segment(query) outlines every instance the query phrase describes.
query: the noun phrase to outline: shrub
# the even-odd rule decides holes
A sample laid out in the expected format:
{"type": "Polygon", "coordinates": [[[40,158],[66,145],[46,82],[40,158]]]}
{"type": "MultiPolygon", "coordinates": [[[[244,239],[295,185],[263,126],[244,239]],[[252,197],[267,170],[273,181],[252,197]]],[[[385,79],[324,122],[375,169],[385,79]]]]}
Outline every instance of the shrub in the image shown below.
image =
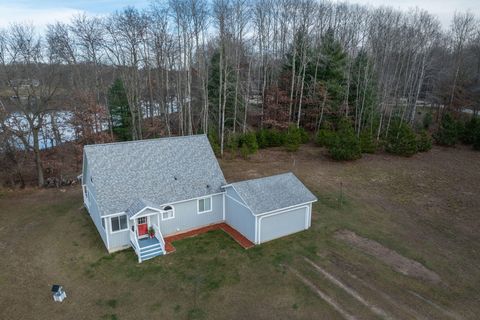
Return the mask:
{"type": "Polygon", "coordinates": [[[243,153],[242,149],[244,150],[248,150],[248,154],[253,154],[257,152],[258,150],[258,146],[256,138],[256,134],[253,132],[249,132],[251,133],[246,133],[239,136],[238,139],[238,145],[241,149],[242,155],[243,153]]]}
{"type": "Polygon", "coordinates": [[[411,127],[406,123],[400,121],[396,121],[391,124],[386,143],[386,151],[393,154],[409,157],[417,153],[417,143],[416,136],[411,127]]]}
{"type": "Polygon", "coordinates": [[[465,124],[463,129],[461,133],[461,137],[460,137],[463,143],[468,144],[473,144],[478,130],[480,130],[480,122],[477,117],[473,116],[472,119],[465,124]]]}
{"type": "Polygon", "coordinates": [[[267,134],[268,136],[268,129],[262,129],[256,132],[256,137],[259,148],[261,148],[261,149],[269,147],[268,139],[267,134]]]}
{"type": "Polygon", "coordinates": [[[276,129],[262,129],[258,131],[256,135],[259,148],[275,147],[282,146],[284,143],[284,134],[276,129]]]}
{"type": "Polygon", "coordinates": [[[328,147],[332,144],[334,139],[336,135],[334,131],[330,129],[326,128],[323,128],[318,131],[315,142],[319,146],[324,147],[328,147]]]}
{"type": "Polygon", "coordinates": [[[297,151],[299,147],[302,140],[301,133],[296,126],[292,124],[293,125],[290,125],[286,133],[285,138],[285,144],[287,151],[297,151]]]}
{"type": "Polygon", "coordinates": [[[417,138],[416,145],[417,143],[417,151],[420,152],[424,152],[429,151],[432,147],[432,140],[430,136],[428,134],[426,130],[423,130],[419,135],[417,138]]]}
{"type": "Polygon", "coordinates": [[[242,156],[244,159],[248,159],[251,153],[247,145],[245,144],[243,144],[240,149],[240,152],[242,156]]]}
{"type": "Polygon", "coordinates": [[[302,144],[308,143],[310,141],[310,137],[306,130],[302,127],[299,127],[298,129],[300,133],[301,141],[302,144]]]}
{"type": "Polygon", "coordinates": [[[440,126],[434,136],[436,143],[441,145],[448,146],[454,146],[458,139],[458,135],[459,131],[458,124],[455,120],[451,115],[447,113],[443,116],[441,121],[440,126]]]}
{"type": "Polygon", "coordinates": [[[367,131],[362,131],[359,138],[360,140],[360,145],[362,154],[363,153],[374,153],[377,149],[377,144],[371,133],[367,131]]]}
{"type": "Polygon", "coordinates": [[[429,129],[433,121],[433,117],[431,112],[427,112],[423,118],[422,122],[423,128],[424,129],[426,130],[429,129]]]}
{"type": "Polygon", "coordinates": [[[474,137],[473,144],[473,148],[476,150],[480,150],[480,128],[477,130],[476,131],[474,137]]]}
{"type": "Polygon", "coordinates": [[[337,131],[333,140],[329,147],[328,147],[330,155],[334,160],[338,160],[342,161],[347,160],[353,160],[361,158],[361,149],[360,142],[349,120],[347,119],[341,119],[339,123],[337,131]]]}

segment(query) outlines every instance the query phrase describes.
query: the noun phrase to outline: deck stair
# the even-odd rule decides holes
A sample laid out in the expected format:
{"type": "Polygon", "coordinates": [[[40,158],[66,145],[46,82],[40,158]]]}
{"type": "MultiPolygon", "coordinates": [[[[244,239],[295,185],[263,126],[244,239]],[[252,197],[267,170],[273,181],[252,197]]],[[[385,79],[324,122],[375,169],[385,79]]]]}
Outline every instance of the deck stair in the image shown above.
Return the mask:
{"type": "Polygon", "coordinates": [[[145,239],[140,239],[138,240],[139,248],[139,253],[140,261],[144,261],[161,255],[164,255],[165,253],[159,240],[155,238],[147,238],[145,239]]]}

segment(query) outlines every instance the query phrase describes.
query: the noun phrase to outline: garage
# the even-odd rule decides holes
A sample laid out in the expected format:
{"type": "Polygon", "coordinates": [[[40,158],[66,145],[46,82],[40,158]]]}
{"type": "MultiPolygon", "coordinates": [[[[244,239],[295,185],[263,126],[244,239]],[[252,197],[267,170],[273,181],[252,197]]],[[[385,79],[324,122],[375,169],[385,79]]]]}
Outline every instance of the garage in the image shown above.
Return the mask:
{"type": "Polygon", "coordinates": [[[311,225],[312,205],[317,199],[292,172],[283,174],[233,183],[226,186],[226,222],[238,230],[250,240],[256,244],[260,244],[308,229],[311,225]]]}
{"type": "Polygon", "coordinates": [[[275,213],[258,217],[258,226],[259,234],[258,243],[262,243],[308,229],[309,225],[309,205],[275,213]]]}

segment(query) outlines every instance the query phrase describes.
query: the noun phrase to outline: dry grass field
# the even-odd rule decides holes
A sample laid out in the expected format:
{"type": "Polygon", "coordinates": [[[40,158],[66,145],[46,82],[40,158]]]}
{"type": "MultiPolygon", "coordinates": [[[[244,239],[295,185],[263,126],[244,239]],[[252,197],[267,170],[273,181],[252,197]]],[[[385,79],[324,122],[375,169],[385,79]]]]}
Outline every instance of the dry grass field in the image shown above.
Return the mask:
{"type": "Polygon", "coordinates": [[[480,310],[480,153],[459,147],[455,149],[435,148],[427,153],[404,158],[382,154],[365,156],[356,162],[340,163],[329,160],[322,149],[307,144],[295,153],[288,153],[280,149],[262,150],[248,160],[226,158],[220,162],[228,182],[292,171],[320,198],[314,207],[312,229],[247,250],[243,249],[220,230],[176,242],[176,253],[138,264],[133,251],[128,250],[108,255],[88,215],[82,207],[80,187],[42,190],[4,191],[0,194],[0,319],[337,319],[347,318],[370,319],[476,319],[480,310]],[[53,283],[63,284],[69,294],[64,303],[53,303],[49,290],[53,283]]]}

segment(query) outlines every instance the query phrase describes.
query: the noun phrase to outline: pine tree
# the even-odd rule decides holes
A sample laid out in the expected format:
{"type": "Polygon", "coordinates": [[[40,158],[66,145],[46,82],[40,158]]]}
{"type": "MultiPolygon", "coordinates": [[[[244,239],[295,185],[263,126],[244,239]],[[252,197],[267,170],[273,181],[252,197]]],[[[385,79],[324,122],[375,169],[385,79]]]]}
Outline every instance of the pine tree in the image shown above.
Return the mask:
{"type": "Polygon", "coordinates": [[[119,140],[124,141],[131,140],[131,125],[132,127],[131,115],[129,109],[128,101],[125,90],[122,80],[117,78],[109,89],[108,94],[108,106],[111,117],[112,130],[119,140]]]}
{"type": "MultiPolygon", "coordinates": [[[[324,83],[328,94],[332,109],[338,112],[338,110],[345,98],[346,84],[346,79],[345,77],[347,65],[347,55],[343,49],[341,43],[335,39],[333,30],[329,29],[321,40],[322,45],[320,49],[320,58],[321,56],[320,67],[317,71],[317,78],[319,81],[324,83]]],[[[309,66],[309,70],[308,74],[314,76],[315,66],[312,62],[309,66]]]]}
{"type": "Polygon", "coordinates": [[[364,129],[374,133],[378,125],[379,120],[377,115],[376,106],[377,99],[376,90],[377,85],[374,72],[373,63],[368,56],[366,52],[360,51],[353,62],[350,75],[350,88],[349,103],[355,110],[358,132],[364,129]]]}
{"type": "MultiPolygon", "coordinates": [[[[208,88],[209,114],[213,121],[215,128],[218,124],[218,120],[220,116],[218,112],[219,99],[222,99],[219,95],[220,69],[219,64],[220,54],[218,50],[211,56],[208,79],[208,88]]],[[[226,93],[225,116],[225,128],[229,128],[233,127],[233,110],[235,102],[235,86],[236,76],[235,72],[227,72],[227,80],[223,79],[223,85],[226,85],[226,93]]],[[[236,103],[240,106],[243,105],[243,100],[240,94],[236,98],[240,100],[236,103]]],[[[227,66],[228,70],[233,70],[233,66],[227,66]]]]}
{"type": "Polygon", "coordinates": [[[335,137],[332,142],[328,147],[330,155],[334,160],[344,161],[347,160],[353,160],[361,158],[362,155],[360,141],[356,135],[351,123],[347,118],[342,118],[339,122],[335,137]]]}
{"type": "Polygon", "coordinates": [[[440,126],[434,136],[436,143],[446,146],[454,146],[458,140],[459,134],[459,128],[457,123],[453,117],[448,113],[443,116],[441,121],[440,126]]]}
{"type": "Polygon", "coordinates": [[[417,143],[417,138],[411,127],[406,123],[399,120],[394,120],[391,125],[387,138],[386,151],[393,154],[409,157],[413,155],[418,152],[417,143]]]}

